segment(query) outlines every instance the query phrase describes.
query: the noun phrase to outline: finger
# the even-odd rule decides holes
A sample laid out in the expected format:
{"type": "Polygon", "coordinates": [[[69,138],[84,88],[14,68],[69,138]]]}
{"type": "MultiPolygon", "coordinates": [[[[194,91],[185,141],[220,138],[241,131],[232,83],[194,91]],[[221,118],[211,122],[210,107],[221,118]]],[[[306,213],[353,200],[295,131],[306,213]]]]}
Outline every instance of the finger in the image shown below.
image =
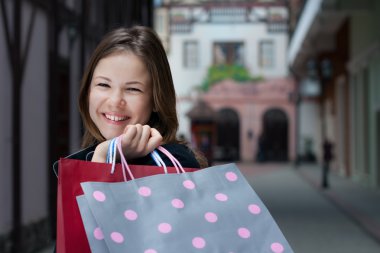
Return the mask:
{"type": "Polygon", "coordinates": [[[136,133],[133,140],[134,146],[137,148],[139,145],[141,139],[142,131],[142,126],[141,124],[137,124],[135,125],[134,126],[135,130],[136,128],[136,133]]]}
{"type": "Polygon", "coordinates": [[[151,133],[150,131],[150,133],[152,137],[158,136],[162,138],[162,137],[160,133],[157,129],[153,128],[150,128],[151,133]]]}
{"type": "Polygon", "coordinates": [[[133,145],[133,141],[135,137],[136,133],[136,127],[135,129],[134,125],[129,125],[125,128],[124,133],[123,135],[122,133],[122,141],[123,147],[129,146],[133,145]]]}
{"type": "Polygon", "coordinates": [[[151,135],[151,129],[149,125],[145,125],[143,126],[142,127],[141,134],[139,143],[138,148],[139,151],[147,154],[150,152],[146,152],[147,144],[151,135]]]}
{"type": "Polygon", "coordinates": [[[161,145],[163,139],[161,135],[155,128],[151,128],[150,137],[147,144],[147,148],[148,152],[151,152],[160,145],[161,145]]]}
{"type": "Polygon", "coordinates": [[[130,127],[132,125],[127,125],[124,129],[123,133],[126,133],[130,127]]]}
{"type": "Polygon", "coordinates": [[[106,162],[107,152],[109,148],[110,140],[108,140],[101,143],[96,147],[92,157],[92,162],[99,162],[104,163],[106,162]]]}

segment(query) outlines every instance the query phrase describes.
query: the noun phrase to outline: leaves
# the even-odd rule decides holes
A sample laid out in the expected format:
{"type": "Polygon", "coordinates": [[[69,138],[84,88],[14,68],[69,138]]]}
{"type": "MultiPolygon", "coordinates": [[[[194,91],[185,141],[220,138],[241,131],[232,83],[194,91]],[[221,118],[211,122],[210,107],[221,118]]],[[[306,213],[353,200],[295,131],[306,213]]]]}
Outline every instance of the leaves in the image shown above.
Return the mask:
{"type": "Polygon", "coordinates": [[[232,65],[222,64],[220,65],[213,65],[209,67],[207,75],[201,86],[202,90],[206,91],[213,85],[223,80],[230,79],[239,82],[255,81],[263,79],[260,77],[252,77],[248,71],[244,66],[234,64],[232,65]]]}

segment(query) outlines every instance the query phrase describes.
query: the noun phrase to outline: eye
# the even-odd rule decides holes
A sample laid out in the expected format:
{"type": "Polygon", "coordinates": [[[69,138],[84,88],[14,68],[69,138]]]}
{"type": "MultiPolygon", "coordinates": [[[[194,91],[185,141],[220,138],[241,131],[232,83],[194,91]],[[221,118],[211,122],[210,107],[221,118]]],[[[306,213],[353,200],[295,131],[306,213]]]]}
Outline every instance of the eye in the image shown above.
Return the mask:
{"type": "Polygon", "coordinates": [[[104,87],[110,87],[110,85],[106,83],[99,83],[95,86],[104,87]]]}
{"type": "Polygon", "coordinates": [[[140,92],[141,92],[141,89],[133,87],[130,87],[126,89],[126,91],[131,92],[137,92],[135,93],[140,92]]]}

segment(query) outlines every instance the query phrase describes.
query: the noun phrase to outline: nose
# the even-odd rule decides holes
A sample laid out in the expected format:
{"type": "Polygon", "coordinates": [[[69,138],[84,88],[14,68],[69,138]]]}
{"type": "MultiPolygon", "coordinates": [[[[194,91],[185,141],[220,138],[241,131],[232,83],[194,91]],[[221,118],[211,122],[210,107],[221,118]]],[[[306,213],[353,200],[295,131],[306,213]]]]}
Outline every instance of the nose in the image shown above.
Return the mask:
{"type": "Polygon", "coordinates": [[[117,107],[124,106],[126,103],[126,99],[125,101],[124,95],[122,90],[114,90],[111,95],[110,100],[110,101],[112,105],[117,107]]]}

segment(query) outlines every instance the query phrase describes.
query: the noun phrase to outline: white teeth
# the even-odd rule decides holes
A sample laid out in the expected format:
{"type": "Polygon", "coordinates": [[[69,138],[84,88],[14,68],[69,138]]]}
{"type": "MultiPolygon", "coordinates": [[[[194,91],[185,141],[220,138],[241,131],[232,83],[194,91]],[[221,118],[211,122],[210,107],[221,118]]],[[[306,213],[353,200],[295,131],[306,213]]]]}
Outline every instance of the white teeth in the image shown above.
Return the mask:
{"type": "Polygon", "coordinates": [[[127,117],[120,117],[113,115],[109,115],[105,114],[106,118],[113,121],[122,121],[127,119],[127,117]]]}

